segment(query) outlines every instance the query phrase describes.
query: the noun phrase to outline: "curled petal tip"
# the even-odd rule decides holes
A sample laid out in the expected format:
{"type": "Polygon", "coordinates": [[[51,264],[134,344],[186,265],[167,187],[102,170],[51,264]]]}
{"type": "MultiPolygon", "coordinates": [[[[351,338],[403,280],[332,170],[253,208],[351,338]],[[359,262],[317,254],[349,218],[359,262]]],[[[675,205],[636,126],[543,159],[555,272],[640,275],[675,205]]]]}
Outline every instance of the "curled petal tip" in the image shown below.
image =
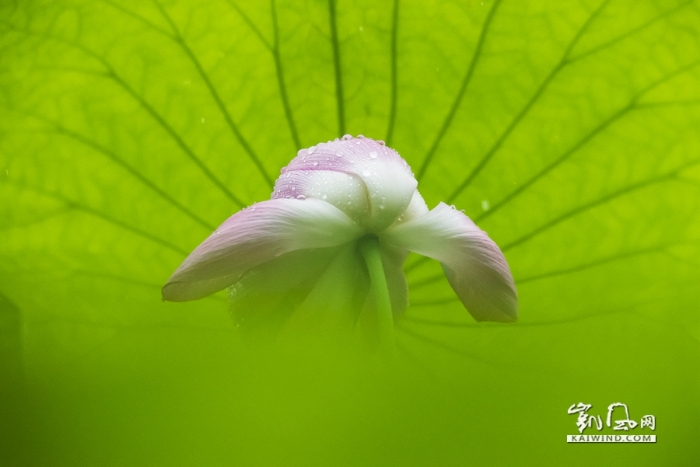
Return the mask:
{"type": "Polygon", "coordinates": [[[179,287],[180,283],[168,281],[162,288],[161,291],[162,297],[162,301],[178,302],[187,301],[186,295],[182,293],[181,288],[183,287],[179,287]]]}
{"type": "Polygon", "coordinates": [[[385,237],[388,242],[440,261],[446,276],[456,294],[472,316],[478,321],[512,322],[517,320],[518,298],[513,278],[505,258],[498,246],[463,213],[441,203],[435,209],[410,221],[387,230],[385,237]]]}

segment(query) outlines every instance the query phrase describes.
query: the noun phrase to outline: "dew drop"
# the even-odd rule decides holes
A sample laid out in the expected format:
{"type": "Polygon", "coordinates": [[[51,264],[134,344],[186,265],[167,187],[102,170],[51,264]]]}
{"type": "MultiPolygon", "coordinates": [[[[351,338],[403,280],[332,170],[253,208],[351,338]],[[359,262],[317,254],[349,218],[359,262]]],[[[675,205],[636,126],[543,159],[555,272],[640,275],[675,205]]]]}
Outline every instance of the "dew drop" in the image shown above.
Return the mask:
{"type": "Polygon", "coordinates": [[[327,200],[327,195],[326,193],[322,193],[321,196],[321,198],[325,200],[326,198],[327,200]]]}
{"type": "Polygon", "coordinates": [[[295,198],[300,200],[304,200],[307,198],[303,195],[299,195],[295,198]]]}
{"type": "Polygon", "coordinates": [[[368,177],[372,174],[371,173],[369,170],[363,170],[362,173],[363,176],[368,177]]]}
{"type": "Polygon", "coordinates": [[[336,156],[340,158],[341,157],[343,157],[343,154],[339,152],[338,153],[337,151],[336,156]]]}
{"type": "Polygon", "coordinates": [[[316,161],[315,161],[311,164],[314,166],[318,166],[318,162],[316,161]]]}
{"type": "Polygon", "coordinates": [[[486,211],[490,208],[490,204],[488,200],[482,200],[481,205],[482,209],[485,211],[486,211]]]}
{"type": "Polygon", "coordinates": [[[356,137],[359,139],[365,139],[365,136],[361,134],[360,134],[356,137]]]}
{"type": "Polygon", "coordinates": [[[313,154],[315,152],[316,148],[317,147],[313,146],[308,149],[308,154],[313,154]]]}
{"type": "Polygon", "coordinates": [[[372,159],[376,159],[378,157],[376,151],[371,151],[369,154],[370,158],[372,159]]]}
{"type": "Polygon", "coordinates": [[[376,141],[379,145],[384,146],[385,146],[385,142],[383,140],[379,140],[377,141],[376,141]]]}
{"type": "Polygon", "coordinates": [[[343,142],[344,141],[347,141],[352,139],[353,138],[352,135],[347,134],[342,137],[343,142]]]}

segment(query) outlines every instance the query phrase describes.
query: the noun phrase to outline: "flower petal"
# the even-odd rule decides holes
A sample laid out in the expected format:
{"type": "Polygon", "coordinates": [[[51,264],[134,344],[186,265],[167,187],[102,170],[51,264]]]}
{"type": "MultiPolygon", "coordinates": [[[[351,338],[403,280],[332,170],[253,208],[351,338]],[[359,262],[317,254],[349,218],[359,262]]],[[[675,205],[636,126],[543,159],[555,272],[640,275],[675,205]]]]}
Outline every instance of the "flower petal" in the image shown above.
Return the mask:
{"type": "Polygon", "coordinates": [[[311,331],[315,334],[329,334],[337,337],[342,334],[349,335],[352,330],[356,318],[357,298],[358,293],[366,294],[368,289],[364,286],[362,262],[356,251],[355,243],[337,249],[337,254],[317,278],[311,289],[302,302],[295,309],[285,324],[287,329],[293,334],[298,335],[302,330],[311,331]]]}
{"type": "Polygon", "coordinates": [[[418,191],[416,189],[410,202],[406,209],[393,225],[396,226],[414,219],[425,214],[429,212],[429,210],[426,203],[418,191]]]}
{"type": "Polygon", "coordinates": [[[408,254],[408,250],[398,248],[392,245],[381,245],[380,253],[389,292],[392,311],[395,320],[402,315],[408,306],[408,289],[405,275],[403,271],[403,264],[408,254]]]}
{"type": "Polygon", "coordinates": [[[368,202],[367,189],[362,179],[355,175],[329,170],[295,170],[282,175],[276,182],[273,199],[286,198],[304,199],[308,198],[321,199],[335,206],[343,211],[357,223],[362,225],[368,217],[370,207],[368,202]]]}
{"type": "Polygon", "coordinates": [[[362,232],[359,226],[340,210],[324,201],[312,199],[304,200],[278,199],[259,203],[232,216],[190,254],[162,288],[163,300],[178,301],[193,300],[207,296],[237,282],[243,274],[250,269],[285,253],[302,249],[332,247],[349,242],[359,237],[362,232]]]}
{"type": "Polygon", "coordinates": [[[439,260],[451,285],[470,314],[478,321],[494,321],[509,322],[517,319],[517,292],[507,263],[502,253],[496,244],[464,214],[440,202],[435,209],[411,221],[389,228],[381,237],[383,241],[418,253],[439,260]]]}
{"type": "MultiPolygon", "coordinates": [[[[293,178],[292,174],[297,171],[334,171],[356,176],[365,183],[370,208],[363,224],[376,233],[390,225],[406,210],[416,189],[417,183],[409,167],[396,151],[387,147],[383,143],[367,138],[345,136],[343,139],[322,143],[308,149],[300,150],[297,157],[291,161],[289,165],[282,170],[282,175],[277,181],[272,198],[291,196],[290,192],[298,193],[308,187],[302,182],[302,178],[293,178]]],[[[308,191],[299,194],[308,197],[316,197],[315,193],[308,191]]]]}
{"type": "Polygon", "coordinates": [[[280,330],[298,305],[304,301],[328,266],[345,246],[299,250],[284,254],[249,270],[234,284],[228,288],[228,294],[235,323],[245,337],[270,337],[280,330]]]}

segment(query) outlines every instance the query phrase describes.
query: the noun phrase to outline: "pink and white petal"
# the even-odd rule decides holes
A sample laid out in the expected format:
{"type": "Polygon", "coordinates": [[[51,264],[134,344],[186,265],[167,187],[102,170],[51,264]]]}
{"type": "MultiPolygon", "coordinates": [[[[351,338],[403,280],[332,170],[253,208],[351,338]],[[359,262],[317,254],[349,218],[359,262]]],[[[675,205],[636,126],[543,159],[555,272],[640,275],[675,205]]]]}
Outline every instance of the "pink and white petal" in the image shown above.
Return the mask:
{"type": "MultiPolygon", "coordinates": [[[[290,172],[312,170],[319,170],[340,172],[356,176],[363,181],[366,187],[370,208],[368,219],[366,223],[371,230],[378,232],[390,225],[405,211],[411,200],[417,184],[409,166],[397,152],[381,143],[368,138],[345,138],[318,144],[308,149],[300,150],[297,157],[291,161],[282,171],[281,181],[290,172]]],[[[273,197],[278,196],[273,192],[273,197]]]]}
{"type": "Polygon", "coordinates": [[[413,195],[411,201],[406,209],[400,217],[396,221],[392,226],[396,226],[405,223],[425,214],[429,212],[427,205],[420,193],[416,190],[413,195]]]}
{"type": "Polygon", "coordinates": [[[272,198],[276,199],[287,198],[304,199],[308,198],[321,199],[335,206],[343,211],[357,223],[362,225],[369,212],[369,207],[367,193],[364,182],[358,176],[342,172],[327,170],[297,170],[284,173],[276,182],[272,198]]]}
{"type": "Polygon", "coordinates": [[[440,261],[450,284],[466,308],[477,321],[493,321],[508,322],[517,320],[517,294],[512,276],[504,256],[496,244],[464,214],[440,202],[436,208],[426,214],[406,223],[389,228],[381,237],[382,241],[413,251],[440,261]]]}
{"type": "Polygon", "coordinates": [[[321,200],[310,199],[304,200],[278,199],[259,203],[232,216],[190,254],[173,274],[162,290],[163,300],[176,301],[186,301],[205,297],[237,282],[243,274],[252,268],[291,251],[337,246],[354,240],[362,234],[361,228],[339,209],[321,200]]]}
{"type": "Polygon", "coordinates": [[[299,150],[297,155],[282,172],[298,170],[330,170],[351,173],[357,173],[376,164],[390,165],[407,175],[413,177],[412,171],[408,165],[395,150],[385,146],[383,142],[363,137],[354,138],[347,135],[340,139],[319,144],[306,149],[299,150]]]}

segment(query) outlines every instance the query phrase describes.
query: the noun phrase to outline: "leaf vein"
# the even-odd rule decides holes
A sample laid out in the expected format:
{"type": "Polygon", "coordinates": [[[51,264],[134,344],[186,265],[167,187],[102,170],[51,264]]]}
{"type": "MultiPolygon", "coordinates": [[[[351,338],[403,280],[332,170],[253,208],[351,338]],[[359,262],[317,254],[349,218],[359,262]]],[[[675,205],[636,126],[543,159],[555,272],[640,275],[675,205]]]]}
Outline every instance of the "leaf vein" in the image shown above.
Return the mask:
{"type": "Polygon", "coordinates": [[[457,188],[453,192],[448,198],[448,203],[454,201],[462,192],[479,174],[498,151],[513,131],[539,100],[555,77],[567,66],[568,57],[573,49],[591,24],[592,24],[610,0],[604,0],[599,6],[588,18],[574,36],[565,50],[560,60],[545,78],[532,96],[518,114],[517,114],[471,172],[457,188]]]}
{"type": "Polygon", "coordinates": [[[209,92],[224,118],[228,126],[238,141],[265,181],[270,187],[274,187],[274,182],[250,144],[245,138],[231,116],[227,108],[210,78],[202,66],[199,60],[187,43],[175,24],[165,10],[157,0],[153,0],[173,30],[175,35],[174,39],[192,63],[205,84],[209,92]]]}
{"type": "Polygon", "coordinates": [[[211,181],[231,200],[240,207],[247,206],[236,196],[221,182],[192,150],[167,122],[149,103],[121,78],[111,64],[93,51],[79,44],[70,42],[60,38],[41,33],[37,33],[29,31],[22,31],[10,25],[5,25],[18,32],[39,37],[61,43],[79,50],[101,64],[107,70],[103,73],[90,72],[93,74],[98,74],[113,81],[135,100],[158,124],[173,139],[176,144],[184,153],[200,170],[211,181]]]}
{"type": "Polygon", "coordinates": [[[477,44],[460,87],[451,107],[434,141],[423,160],[423,162],[417,174],[416,179],[420,182],[432,161],[435,154],[443,138],[449,129],[459,107],[470,82],[477,64],[481,56],[484,43],[491,24],[497,10],[502,0],[496,0],[493,6],[490,10],[481,29],[477,44]]]}
{"type": "Polygon", "coordinates": [[[390,84],[390,97],[389,118],[388,127],[385,139],[387,146],[391,146],[393,135],[396,115],[397,99],[397,42],[399,15],[399,0],[394,0],[392,18],[391,41],[390,84]]]}
{"type": "Polygon", "coordinates": [[[145,238],[166,248],[185,256],[189,253],[183,249],[146,231],[118,219],[105,214],[93,208],[79,202],[70,199],[56,193],[46,191],[15,182],[8,182],[22,189],[29,190],[34,192],[54,199],[63,203],[68,207],[80,211],[98,218],[145,238]]]}
{"type": "Polygon", "coordinates": [[[271,9],[273,22],[274,38],[274,47],[270,50],[273,56],[280,95],[285,115],[296,151],[300,149],[301,145],[293,115],[289,101],[284,76],[284,72],[281,60],[280,51],[278,22],[276,8],[276,0],[271,0],[271,9]]]}
{"type": "Polygon", "coordinates": [[[331,34],[331,42],[333,57],[333,61],[335,81],[336,98],[338,125],[339,136],[345,135],[345,121],[344,98],[342,82],[342,72],[340,50],[337,29],[336,0],[328,0],[329,10],[329,15],[331,34]]]}

